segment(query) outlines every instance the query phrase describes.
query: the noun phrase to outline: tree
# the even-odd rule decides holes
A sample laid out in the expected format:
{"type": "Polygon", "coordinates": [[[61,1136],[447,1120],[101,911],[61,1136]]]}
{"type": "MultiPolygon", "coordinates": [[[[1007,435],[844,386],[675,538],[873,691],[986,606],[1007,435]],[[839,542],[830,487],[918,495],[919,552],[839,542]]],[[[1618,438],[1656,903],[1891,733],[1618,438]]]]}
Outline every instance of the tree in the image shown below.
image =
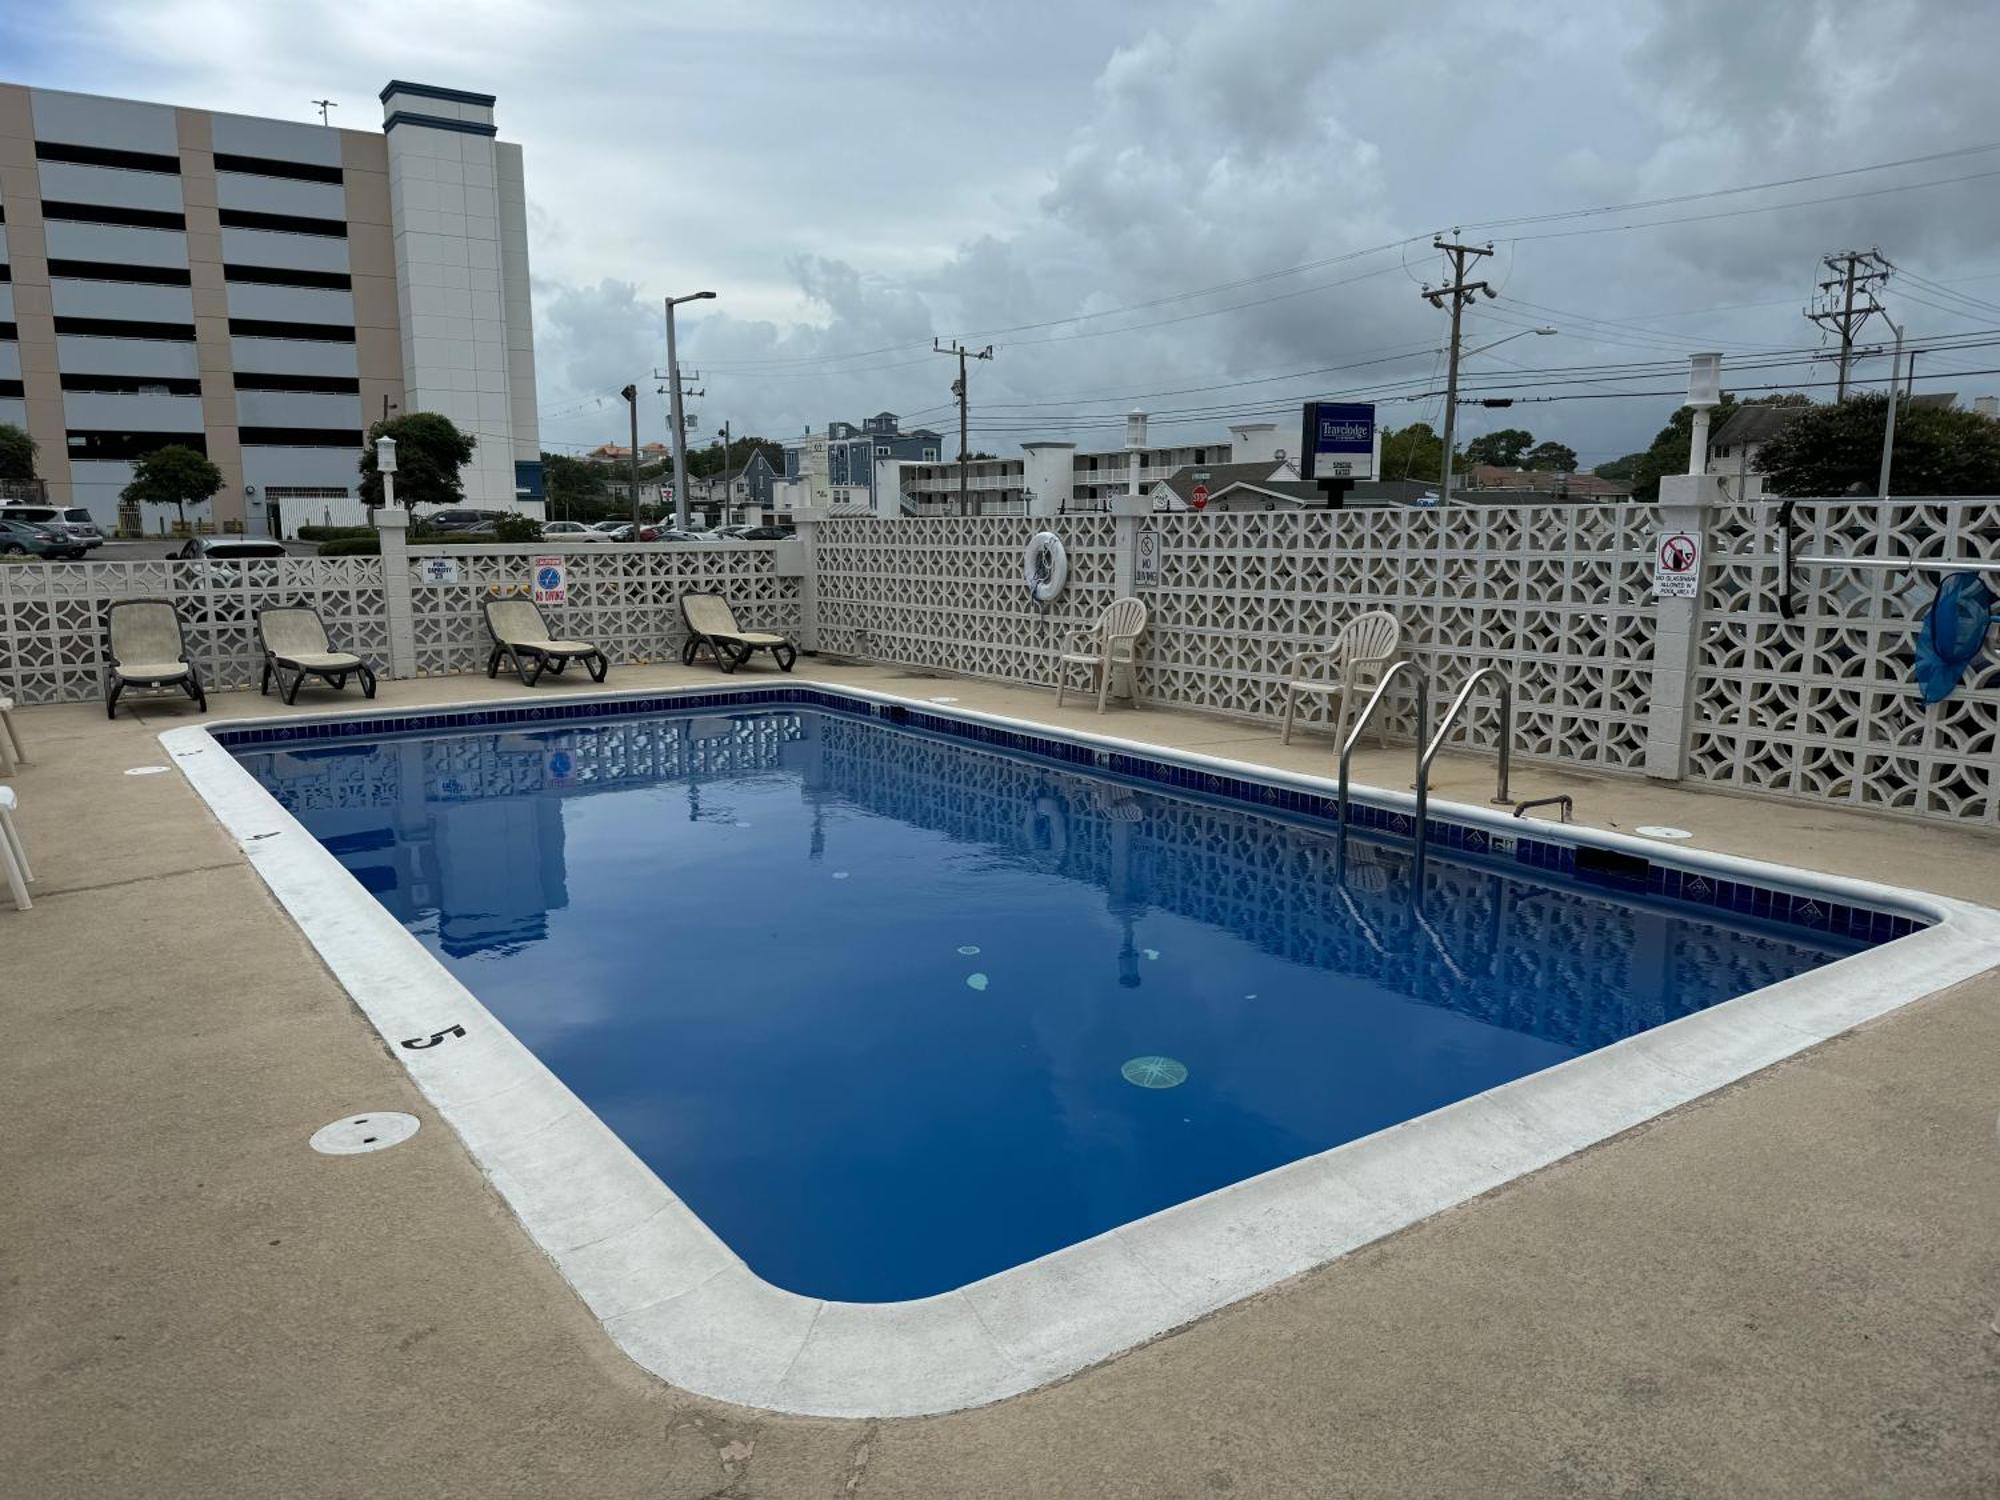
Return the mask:
{"type": "Polygon", "coordinates": [[[463,501],[461,470],[473,455],[477,439],[461,432],[449,418],[433,412],[408,412],[370,426],[359,465],[361,498],[370,506],[382,505],[382,479],[377,469],[376,440],[387,435],[396,441],[395,498],[407,508],[420,504],[451,506],[463,501]]]}
{"type": "Polygon", "coordinates": [[[185,506],[190,503],[198,504],[208,500],[222,487],[223,479],[219,469],[202,453],[186,445],[174,444],[156,449],[137,460],[134,466],[134,478],[121,492],[121,501],[145,504],[174,504],[179,524],[185,526],[185,506]]]}
{"type": "Polygon", "coordinates": [[[35,477],[36,444],[25,430],[10,424],[0,424],[0,480],[31,480],[35,477]]]}
{"type": "Polygon", "coordinates": [[[689,453],[688,466],[691,476],[699,478],[713,476],[727,470],[734,470],[750,462],[756,453],[761,451],[776,472],[782,475],[784,467],[782,444],[755,434],[731,437],[726,453],[719,442],[689,453]]]}
{"type": "Polygon", "coordinates": [[[1380,478],[1387,480],[1414,479],[1431,482],[1441,476],[1443,452],[1441,436],[1427,423],[1416,422],[1402,429],[1383,428],[1380,478]]]}
{"type": "MultiPolygon", "coordinates": [[[[1873,495],[1878,482],[1887,409],[1885,395],[1858,395],[1843,402],[1811,406],[1765,446],[1759,458],[1768,491],[1791,496],[1835,496],[1857,491],[1873,495]]],[[[2000,492],[2000,423],[1974,411],[1904,404],[1897,414],[1890,491],[1902,495],[1988,495],[2000,492]]]]}
{"type": "Polygon", "coordinates": [[[1579,462],[1575,450],[1559,442],[1548,440],[1538,444],[1520,456],[1520,466],[1533,471],[1572,473],[1576,471],[1579,462]]]}
{"type": "Polygon", "coordinates": [[[546,452],[541,453],[547,501],[560,517],[567,519],[608,519],[612,511],[603,466],[565,455],[546,452]]]}
{"type": "MultiPolygon", "coordinates": [[[[1597,465],[1594,471],[1600,477],[1632,483],[1635,499],[1656,502],[1662,476],[1687,473],[1692,433],[1693,410],[1684,406],[1677,408],[1666,426],[1657,434],[1648,449],[1597,465]]],[[[1711,414],[1710,434],[1718,432],[1739,404],[1735,395],[1724,391],[1711,414]]],[[[1792,392],[1758,397],[1745,405],[1810,405],[1810,398],[1801,393],[1792,392]]]]}
{"type": "Polygon", "coordinates": [[[1522,466],[1522,455],[1535,443],[1532,433],[1523,429],[1505,428],[1473,438],[1464,446],[1463,455],[1466,465],[1485,464],[1511,468],[1522,466]]]}

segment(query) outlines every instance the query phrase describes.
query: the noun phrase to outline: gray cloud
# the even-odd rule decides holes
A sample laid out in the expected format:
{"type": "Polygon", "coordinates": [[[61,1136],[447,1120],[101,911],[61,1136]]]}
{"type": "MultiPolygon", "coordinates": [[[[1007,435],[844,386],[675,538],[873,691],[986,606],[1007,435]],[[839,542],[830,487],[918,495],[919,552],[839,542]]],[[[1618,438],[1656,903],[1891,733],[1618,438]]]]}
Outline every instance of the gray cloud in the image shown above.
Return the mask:
{"type": "MultiPolygon", "coordinates": [[[[1450,225],[1702,191],[1975,144],[1991,137],[1988,70],[2000,46],[2000,8],[1973,0],[1628,0],[1585,8],[1555,0],[1449,1],[1420,10],[1386,0],[1245,0],[1231,4],[879,3],[837,8],[762,0],[667,17],[635,0],[598,8],[584,27],[569,6],[500,0],[469,30],[460,9],[365,0],[262,7],[226,0],[134,0],[14,16],[5,37],[42,83],[303,117],[308,99],[332,90],[348,124],[370,123],[374,88],[396,75],[495,91],[505,132],[528,151],[546,436],[579,444],[619,435],[623,411],[595,403],[662,361],[659,296],[712,285],[722,298],[686,311],[684,357],[707,371],[703,419],[779,434],[886,407],[945,420],[950,363],[927,353],[932,334],[997,344],[972,381],[983,446],[1007,447],[1030,421],[1119,409],[1130,397],[1411,352],[1400,364],[1148,401],[1157,410],[1303,395],[1365,378],[1425,377],[1444,323],[1416,294],[1437,267],[1426,247],[1252,283],[1248,279],[1450,225]],[[1115,318],[998,332],[1151,301],[1160,305],[1115,318]],[[1206,298],[1158,300],[1231,281],[1250,283],[1206,298]]],[[[1620,233],[1574,236],[1575,223],[1501,229],[1491,274],[1517,302],[1482,308],[1473,333],[1489,341],[1545,319],[1564,331],[1474,359],[1469,370],[1672,357],[1703,342],[1728,350],[1805,346],[1818,336],[1797,314],[1824,251],[1877,243],[1898,262],[1990,300],[2000,293],[1996,179],[1620,233]]],[[[1673,401],[1564,402],[1492,414],[1602,458],[1645,442],[1673,401]]],[[[2000,168],[1998,153],[1661,212],[1670,218],[2000,168]]],[[[1957,314],[1910,296],[1897,305],[1919,335],[1995,326],[1960,302],[1957,314]]],[[[1384,407],[1387,420],[1436,415],[1436,402],[1384,407]]],[[[1972,350],[1927,367],[2000,364],[1972,350]]],[[[1220,436],[1220,417],[1162,431],[1220,436]]]]}

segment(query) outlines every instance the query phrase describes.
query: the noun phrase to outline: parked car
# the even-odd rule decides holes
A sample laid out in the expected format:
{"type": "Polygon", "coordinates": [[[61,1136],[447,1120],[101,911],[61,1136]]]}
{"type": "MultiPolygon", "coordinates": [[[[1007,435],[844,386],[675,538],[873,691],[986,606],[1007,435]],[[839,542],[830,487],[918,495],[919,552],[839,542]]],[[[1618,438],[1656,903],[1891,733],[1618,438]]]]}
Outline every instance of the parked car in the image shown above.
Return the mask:
{"type": "Polygon", "coordinates": [[[764,541],[785,539],[795,535],[795,528],[789,526],[770,525],[750,527],[740,533],[740,539],[764,541]]]}
{"type": "Polygon", "coordinates": [[[577,522],[558,520],[542,522],[541,527],[541,537],[545,540],[580,542],[603,542],[611,539],[604,531],[577,522]]]}
{"type": "Polygon", "coordinates": [[[88,550],[84,544],[69,534],[55,531],[49,528],[0,516],[0,555],[26,555],[42,558],[71,560],[83,558],[88,550]]]}
{"type": "Polygon", "coordinates": [[[505,512],[475,508],[448,508],[417,518],[417,524],[430,531],[467,531],[486,524],[486,530],[491,530],[491,523],[505,512]]]}
{"type": "Polygon", "coordinates": [[[215,537],[197,536],[190,539],[171,556],[176,560],[230,562],[281,559],[289,555],[282,544],[273,540],[232,537],[215,537]]]}
{"type": "MultiPolygon", "coordinates": [[[[614,541],[631,541],[634,534],[631,522],[601,522],[596,526],[602,535],[614,541]]],[[[645,523],[639,530],[638,541],[649,542],[662,540],[662,530],[657,523],[645,523]]]]}
{"type": "Polygon", "coordinates": [[[738,523],[715,528],[712,534],[716,539],[740,539],[749,531],[753,529],[748,523],[738,523]]]}
{"type": "Polygon", "coordinates": [[[80,506],[63,507],[25,502],[11,502],[0,507],[0,519],[38,526],[72,538],[88,550],[104,545],[105,537],[88,510],[80,506]]]}

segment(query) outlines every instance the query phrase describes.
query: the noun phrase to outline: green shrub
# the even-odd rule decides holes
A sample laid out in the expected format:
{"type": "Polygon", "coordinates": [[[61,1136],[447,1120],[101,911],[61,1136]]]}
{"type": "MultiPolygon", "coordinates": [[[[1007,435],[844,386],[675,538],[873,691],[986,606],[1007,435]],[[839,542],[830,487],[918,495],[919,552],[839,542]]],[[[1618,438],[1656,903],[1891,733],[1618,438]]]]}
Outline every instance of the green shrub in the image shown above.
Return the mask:
{"type": "Polygon", "coordinates": [[[372,538],[377,534],[372,526],[300,526],[296,534],[298,540],[312,542],[323,542],[356,538],[372,538]]]}
{"type": "Polygon", "coordinates": [[[347,536],[321,541],[318,547],[318,555],[322,557],[361,556],[377,556],[381,553],[379,539],[371,530],[368,535],[347,536]]]}

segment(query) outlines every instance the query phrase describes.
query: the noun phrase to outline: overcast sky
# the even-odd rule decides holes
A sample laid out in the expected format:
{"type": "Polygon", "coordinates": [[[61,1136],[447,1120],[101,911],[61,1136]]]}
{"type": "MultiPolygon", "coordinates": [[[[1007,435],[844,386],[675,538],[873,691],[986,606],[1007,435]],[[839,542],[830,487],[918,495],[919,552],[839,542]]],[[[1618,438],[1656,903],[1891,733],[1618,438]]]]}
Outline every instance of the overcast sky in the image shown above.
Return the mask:
{"type": "MultiPolygon", "coordinates": [[[[1114,415],[1135,403],[1156,411],[1155,441],[1218,439],[1241,407],[1297,401],[1393,381],[1384,396],[1430,390],[1446,322],[1418,294],[1439,272],[1429,235],[1456,225],[1497,251],[1480,269],[1504,294],[1468,323],[1468,348],[1543,322],[1560,330],[1468,359],[1468,383],[1540,395],[1674,389],[1685,375],[1531,388],[1550,367],[1809,348],[1822,337],[1800,314],[1827,251],[1876,245],[1906,271],[1882,295],[1916,342],[2000,326],[2000,174],[2000,136],[1991,71],[2000,50],[2000,7],[1989,0],[1550,0],[1244,0],[1240,3],[895,0],[428,4],[411,0],[138,0],[9,6],[0,12],[0,71],[15,81],[304,120],[330,95],[338,125],[378,127],[377,91],[391,76],[497,94],[500,129],[526,151],[544,446],[573,449],[624,435],[616,389],[664,361],[660,296],[712,287],[720,300],[684,310],[681,359],[704,372],[697,442],[722,423],[777,437],[886,409],[948,427],[950,362],[926,352],[933,336],[996,347],[973,375],[975,446],[1004,451],[1038,433],[1115,447],[1114,415]],[[1810,183],[1582,218],[1506,221],[1804,177],[1810,183]],[[1947,152],[1959,154],[1882,171],[1821,175],[1947,152]]],[[[1676,402],[1659,397],[1557,401],[1463,415],[1464,431],[1508,424],[1571,443],[1589,464],[1645,444],[1676,402]]],[[[1999,392],[1999,345],[1919,357],[1920,389],[1999,392]]],[[[1736,386],[1832,379],[1825,362],[1737,374],[1736,386]]],[[[1382,421],[1438,420],[1436,397],[1382,403],[1382,421]]]]}

